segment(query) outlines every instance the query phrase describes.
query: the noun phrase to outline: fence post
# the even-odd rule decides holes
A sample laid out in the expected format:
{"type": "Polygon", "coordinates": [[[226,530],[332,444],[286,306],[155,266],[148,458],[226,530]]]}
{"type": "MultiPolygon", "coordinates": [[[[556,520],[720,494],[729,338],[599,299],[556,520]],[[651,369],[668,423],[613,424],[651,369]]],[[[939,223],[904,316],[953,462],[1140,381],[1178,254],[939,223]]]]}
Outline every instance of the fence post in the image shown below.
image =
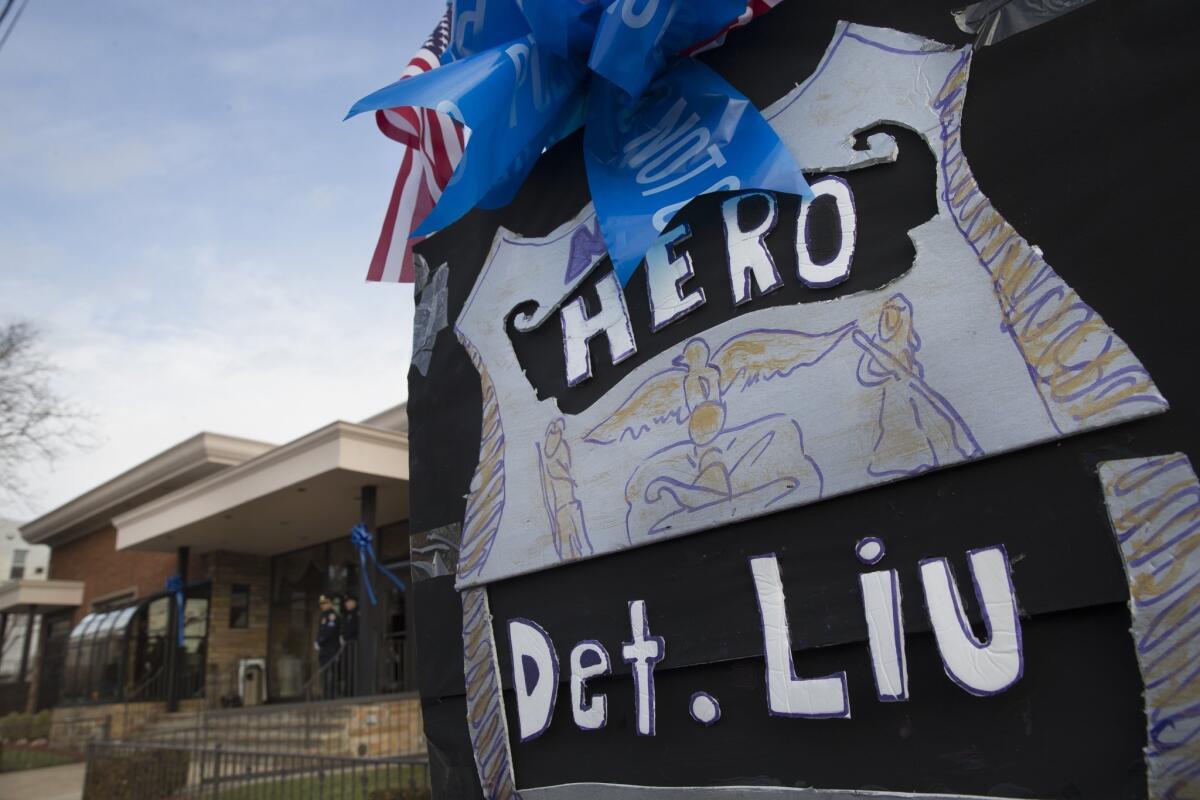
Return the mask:
{"type": "Polygon", "coordinates": [[[213,748],[213,781],[212,785],[213,789],[211,797],[215,800],[220,797],[221,768],[221,754],[222,750],[221,743],[217,742],[213,748]]]}
{"type": "Polygon", "coordinates": [[[88,788],[90,781],[90,775],[92,771],[96,754],[94,742],[89,740],[86,744],[85,749],[85,768],[82,797],[86,798],[88,794],[88,788]]]}

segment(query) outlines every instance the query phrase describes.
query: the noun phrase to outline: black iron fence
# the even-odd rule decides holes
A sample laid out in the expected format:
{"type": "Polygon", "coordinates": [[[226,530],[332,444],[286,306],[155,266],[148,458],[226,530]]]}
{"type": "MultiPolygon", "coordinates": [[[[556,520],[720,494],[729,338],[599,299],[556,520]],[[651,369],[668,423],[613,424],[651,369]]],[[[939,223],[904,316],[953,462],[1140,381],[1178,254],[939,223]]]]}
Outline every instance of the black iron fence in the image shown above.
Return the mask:
{"type": "Polygon", "coordinates": [[[120,738],[180,747],[205,748],[219,743],[227,750],[269,751],[332,755],[344,757],[406,755],[424,751],[419,704],[395,694],[371,698],[344,698],[336,700],[225,709],[204,709],[159,715],[147,724],[132,727],[120,738]]]}
{"type": "Polygon", "coordinates": [[[139,742],[95,742],[88,745],[84,800],[166,800],[174,798],[209,798],[227,800],[425,800],[430,797],[429,765],[425,756],[340,757],[261,750],[233,750],[222,745],[192,746],[139,742]]]}

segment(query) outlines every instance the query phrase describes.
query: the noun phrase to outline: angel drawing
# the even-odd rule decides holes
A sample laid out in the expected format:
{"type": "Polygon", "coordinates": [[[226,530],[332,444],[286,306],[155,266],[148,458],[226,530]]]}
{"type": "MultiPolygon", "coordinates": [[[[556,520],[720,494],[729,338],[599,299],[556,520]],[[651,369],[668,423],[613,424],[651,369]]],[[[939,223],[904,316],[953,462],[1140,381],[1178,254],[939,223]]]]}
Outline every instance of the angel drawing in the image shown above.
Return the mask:
{"type": "Polygon", "coordinates": [[[800,495],[809,500],[821,497],[823,479],[817,463],[806,454],[800,424],[787,413],[770,413],[733,427],[727,424],[729,395],[818,363],[857,328],[852,322],[832,331],[813,334],[781,329],[754,330],[736,335],[713,350],[703,337],[689,340],[668,368],[645,379],[613,413],[584,437],[591,444],[608,445],[639,437],[657,425],[686,425],[686,437],[655,451],[635,469],[626,486],[627,532],[631,542],[668,531],[680,516],[703,511],[709,514],[725,510],[729,517],[746,515],[747,506],[764,513],[784,498],[800,495]]]}
{"type": "Polygon", "coordinates": [[[543,443],[536,445],[545,505],[551,527],[553,544],[560,560],[575,560],[594,553],[588,536],[582,506],[576,495],[577,484],[572,474],[572,463],[570,449],[564,437],[564,422],[561,417],[551,422],[546,431],[543,443]]]}
{"type": "Polygon", "coordinates": [[[852,340],[863,352],[858,363],[856,378],[862,387],[879,389],[879,401],[876,436],[866,472],[876,477],[899,477],[916,475],[944,464],[980,456],[984,453],[965,422],[951,404],[926,382],[924,368],[917,357],[922,343],[914,325],[912,303],[902,294],[895,294],[882,304],[873,336],[857,329],[852,340]]]}

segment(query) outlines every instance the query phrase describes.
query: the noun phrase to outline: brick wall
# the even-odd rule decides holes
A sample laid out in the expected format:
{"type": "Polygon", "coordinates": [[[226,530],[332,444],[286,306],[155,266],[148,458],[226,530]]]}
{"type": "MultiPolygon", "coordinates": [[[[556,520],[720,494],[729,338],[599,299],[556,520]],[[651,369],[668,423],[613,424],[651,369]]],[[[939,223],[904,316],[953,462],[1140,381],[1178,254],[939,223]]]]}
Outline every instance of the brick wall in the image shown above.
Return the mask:
{"type": "Polygon", "coordinates": [[[74,616],[76,622],[90,611],[92,600],[134,587],[140,599],[163,591],[168,577],[175,573],[176,557],[174,553],[116,551],[116,529],[110,526],[70,542],[53,548],[49,578],[84,581],[84,601],[74,616]]]}
{"type": "Polygon", "coordinates": [[[207,662],[208,666],[207,694],[210,700],[236,692],[237,663],[243,658],[265,658],[268,646],[267,632],[269,608],[269,591],[270,561],[268,557],[248,555],[221,551],[213,553],[208,560],[208,569],[212,581],[207,662]],[[248,628],[240,629],[230,628],[231,587],[234,583],[250,586],[250,611],[248,628]]]}

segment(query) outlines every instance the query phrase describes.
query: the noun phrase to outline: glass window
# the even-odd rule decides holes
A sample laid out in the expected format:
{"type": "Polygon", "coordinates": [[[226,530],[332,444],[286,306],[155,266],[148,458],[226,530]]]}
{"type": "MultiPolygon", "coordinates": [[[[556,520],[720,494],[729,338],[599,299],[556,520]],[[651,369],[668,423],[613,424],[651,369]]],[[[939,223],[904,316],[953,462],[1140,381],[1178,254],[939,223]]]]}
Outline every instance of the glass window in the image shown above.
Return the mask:
{"type": "Polygon", "coordinates": [[[200,639],[207,636],[209,600],[206,589],[202,595],[193,591],[185,599],[184,620],[185,639],[200,639]]]}
{"type": "Polygon", "coordinates": [[[114,610],[122,608],[132,603],[136,596],[136,592],[133,588],[119,594],[92,602],[92,610],[98,612],[114,610]]]}
{"type": "Polygon", "coordinates": [[[321,594],[334,591],[326,584],[329,570],[329,546],[323,544],[275,557],[272,562],[272,580],[269,604],[269,695],[276,699],[298,698],[312,674],[314,664],[313,645],[316,630],[318,599],[321,594]]]}
{"type": "Polygon", "coordinates": [[[89,613],[77,624],[70,634],[70,639],[75,640],[81,638],[86,630],[99,615],[95,613],[89,613]]]}
{"type": "Polygon", "coordinates": [[[155,637],[165,636],[169,627],[171,598],[164,595],[152,601],[147,605],[146,627],[148,636],[155,637]]]}
{"type": "Polygon", "coordinates": [[[409,525],[407,520],[382,526],[379,530],[377,552],[381,561],[385,564],[398,561],[406,561],[409,557],[409,525]]]}
{"type": "Polygon", "coordinates": [[[137,610],[137,605],[131,605],[121,610],[114,624],[114,628],[122,632],[127,631],[131,619],[137,610]]]}
{"type": "Polygon", "coordinates": [[[24,549],[14,549],[13,554],[9,577],[12,579],[19,579],[24,577],[28,551],[24,549]]]}
{"type": "Polygon", "coordinates": [[[165,667],[166,639],[171,599],[166,596],[161,596],[142,605],[133,620],[130,630],[130,646],[132,662],[129,669],[134,687],[144,692],[150,682],[157,678],[165,667]]]}
{"type": "Polygon", "coordinates": [[[99,614],[89,613],[73,628],[69,636],[67,655],[65,663],[65,689],[64,693],[67,698],[73,700],[82,699],[82,695],[85,690],[86,680],[81,679],[80,668],[81,654],[83,647],[83,638],[88,629],[98,620],[99,614]]]}
{"type": "Polygon", "coordinates": [[[328,579],[325,589],[326,593],[334,596],[336,610],[340,611],[339,599],[350,594],[357,595],[359,585],[358,576],[360,568],[360,561],[357,551],[347,536],[329,543],[330,557],[328,579]]]}
{"type": "Polygon", "coordinates": [[[232,584],[230,590],[230,608],[229,627],[235,629],[249,629],[250,609],[250,586],[245,584],[232,584]]]}
{"type": "Polygon", "coordinates": [[[210,586],[199,588],[189,589],[184,611],[184,645],[181,662],[179,666],[182,696],[186,698],[203,696],[206,674],[207,640],[210,586]]]}

